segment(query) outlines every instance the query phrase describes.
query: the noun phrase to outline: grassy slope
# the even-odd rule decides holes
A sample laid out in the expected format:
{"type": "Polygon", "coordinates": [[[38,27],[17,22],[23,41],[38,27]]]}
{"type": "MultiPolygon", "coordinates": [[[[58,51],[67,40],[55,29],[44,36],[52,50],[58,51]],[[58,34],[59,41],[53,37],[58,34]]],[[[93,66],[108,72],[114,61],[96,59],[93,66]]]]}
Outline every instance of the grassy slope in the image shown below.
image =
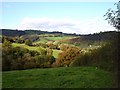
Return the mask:
{"type": "Polygon", "coordinates": [[[45,43],[49,41],[57,41],[65,39],[72,38],[71,36],[64,36],[62,37],[40,37],[40,39],[35,42],[34,41],[34,45],[36,43],[45,43]]]}
{"type": "Polygon", "coordinates": [[[61,68],[57,68],[39,69],[23,70],[13,71],[9,71],[3,72],[3,88],[18,88],[16,87],[23,88],[105,88],[112,87],[112,83],[113,77],[112,79],[111,73],[98,69],[95,69],[95,67],[71,67],[67,68],[63,67],[61,68]]]}
{"type": "Polygon", "coordinates": [[[11,44],[15,47],[17,47],[18,46],[26,48],[30,50],[35,50],[39,52],[39,47],[34,47],[23,44],[13,43],[11,44]]]}
{"type": "Polygon", "coordinates": [[[58,40],[60,40],[65,39],[70,37],[68,36],[64,36],[62,37],[46,37],[47,39],[55,41],[58,40]]]}

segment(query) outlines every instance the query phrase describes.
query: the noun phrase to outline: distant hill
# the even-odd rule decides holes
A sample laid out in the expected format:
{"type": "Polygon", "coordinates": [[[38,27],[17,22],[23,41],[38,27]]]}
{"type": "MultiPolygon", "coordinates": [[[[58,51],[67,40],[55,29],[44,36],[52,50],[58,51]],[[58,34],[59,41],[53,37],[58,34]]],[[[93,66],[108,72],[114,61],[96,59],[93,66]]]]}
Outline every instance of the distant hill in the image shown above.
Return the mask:
{"type": "Polygon", "coordinates": [[[55,32],[50,32],[37,30],[18,30],[4,29],[0,29],[0,32],[3,32],[1,33],[0,34],[4,35],[5,36],[11,36],[9,37],[19,36],[33,34],[31,35],[35,34],[39,34],[37,35],[42,34],[62,34],[62,32],[59,32],[55,31],[57,32],[53,31],[55,32]]]}
{"type": "Polygon", "coordinates": [[[0,29],[0,32],[3,32],[1,33],[0,34],[4,35],[2,36],[7,36],[12,37],[17,36],[32,35],[48,34],[54,34],[55,36],[55,34],[59,35],[63,36],[61,35],[68,36],[66,35],[75,36],[81,36],[79,37],[70,39],[69,41],[75,43],[73,42],[86,41],[97,41],[106,40],[110,40],[116,37],[118,32],[116,31],[110,31],[97,33],[91,34],[81,35],[83,34],[74,34],[76,33],[72,34],[64,33],[56,31],[52,32],[45,31],[35,30],[18,30],[4,29],[0,29]]]}
{"type": "Polygon", "coordinates": [[[75,43],[73,42],[87,41],[102,41],[111,40],[115,38],[116,38],[118,32],[114,31],[109,31],[107,32],[102,32],[94,34],[83,35],[79,35],[80,37],[70,39],[69,41],[75,43]]]}
{"type": "Polygon", "coordinates": [[[11,37],[15,36],[19,36],[27,34],[25,32],[25,31],[16,30],[6,29],[0,29],[0,32],[2,32],[2,35],[7,36],[11,36],[11,37]]]}

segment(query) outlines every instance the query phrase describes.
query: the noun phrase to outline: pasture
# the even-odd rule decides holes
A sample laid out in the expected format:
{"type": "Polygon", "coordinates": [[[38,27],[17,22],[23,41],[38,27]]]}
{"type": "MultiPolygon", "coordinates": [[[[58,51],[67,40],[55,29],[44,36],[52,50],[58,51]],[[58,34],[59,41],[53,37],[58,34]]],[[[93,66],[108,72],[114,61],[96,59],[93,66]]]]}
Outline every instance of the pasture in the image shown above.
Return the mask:
{"type": "Polygon", "coordinates": [[[37,69],[23,70],[7,71],[3,72],[3,88],[111,88],[113,84],[114,78],[113,78],[111,73],[100,69],[96,69],[95,67],[62,67],[60,68],[55,68],[37,69]]]}

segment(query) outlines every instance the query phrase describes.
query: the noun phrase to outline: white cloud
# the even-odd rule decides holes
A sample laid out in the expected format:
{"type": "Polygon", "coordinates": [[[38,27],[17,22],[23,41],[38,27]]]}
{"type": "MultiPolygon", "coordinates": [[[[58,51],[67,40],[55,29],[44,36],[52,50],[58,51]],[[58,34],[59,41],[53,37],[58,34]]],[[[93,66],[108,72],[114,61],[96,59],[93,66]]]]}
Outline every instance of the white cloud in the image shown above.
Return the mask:
{"type": "Polygon", "coordinates": [[[60,31],[66,33],[74,33],[85,34],[94,33],[102,31],[112,31],[115,29],[106,22],[108,21],[106,21],[102,18],[95,17],[95,18],[87,20],[80,20],[64,19],[60,19],[44,18],[29,18],[27,17],[23,19],[21,23],[18,27],[18,29],[22,29],[23,30],[28,29],[32,29],[46,31],[60,31]]]}

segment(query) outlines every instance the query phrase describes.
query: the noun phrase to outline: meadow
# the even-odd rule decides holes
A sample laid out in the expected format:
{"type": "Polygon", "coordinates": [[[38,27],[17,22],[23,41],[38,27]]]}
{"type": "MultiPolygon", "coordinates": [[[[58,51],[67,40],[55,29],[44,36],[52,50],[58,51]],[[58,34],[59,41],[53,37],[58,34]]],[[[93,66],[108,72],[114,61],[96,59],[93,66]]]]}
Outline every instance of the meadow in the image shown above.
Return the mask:
{"type": "Polygon", "coordinates": [[[111,73],[100,69],[96,69],[95,67],[68,67],[70,68],[65,67],[62,67],[58,68],[51,68],[39,69],[21,70],[9,71],[3,72],[3,82],[2,84],[3,88],[112,88],[114,83],[114,78],[113,78],[111,73]]]}
{"type": "Polygon", "coordinates": [[[51,37],[47,35],[45,38],[45,35],[39,35],[39,40],[35,41],[34,44],[39,43],[45,43],[49,41],[59,41],[64,39],[68,39],[72,37],[70,36],[59,36],[57,37],[53,36],[51,37]]]}

